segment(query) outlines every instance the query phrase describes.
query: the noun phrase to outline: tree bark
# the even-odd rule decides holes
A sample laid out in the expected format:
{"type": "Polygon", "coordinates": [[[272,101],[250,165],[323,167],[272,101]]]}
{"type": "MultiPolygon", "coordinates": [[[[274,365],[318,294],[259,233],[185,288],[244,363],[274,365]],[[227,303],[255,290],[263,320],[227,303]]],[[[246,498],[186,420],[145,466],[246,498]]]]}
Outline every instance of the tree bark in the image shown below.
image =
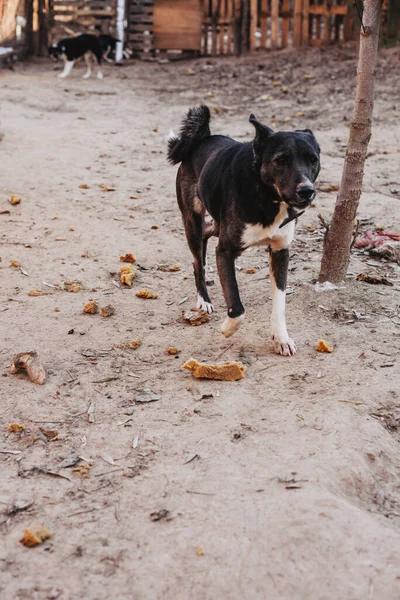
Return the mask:
{"type": "Polygon", "coordinates": [[[364,0],[363,23],[360,32],[360,43],[355,104],[350,127],[350,131],[341,183],[330,227],[326,232],[319,281],[339,282],[345,278],[350,258],[350,251],[355,219],[360,198],[364,171],[364,165],[371,133],[371,126],[373,107],[374,81],[378,47],[382,0],[364,0]]]}

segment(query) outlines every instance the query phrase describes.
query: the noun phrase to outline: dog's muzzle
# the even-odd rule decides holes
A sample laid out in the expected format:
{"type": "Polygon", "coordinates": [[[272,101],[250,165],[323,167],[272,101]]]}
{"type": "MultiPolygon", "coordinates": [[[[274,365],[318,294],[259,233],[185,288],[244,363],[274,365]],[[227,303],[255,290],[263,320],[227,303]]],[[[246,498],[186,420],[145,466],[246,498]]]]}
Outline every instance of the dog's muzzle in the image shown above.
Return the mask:
{"type": "Polygon", "coordinates": [[[305,208],[309,206],[314,199],[316,194],[314,186],[310,183],[301,184],[297,187],[295,200],[290,203],[290,204],[299,208],[305,208]]]}

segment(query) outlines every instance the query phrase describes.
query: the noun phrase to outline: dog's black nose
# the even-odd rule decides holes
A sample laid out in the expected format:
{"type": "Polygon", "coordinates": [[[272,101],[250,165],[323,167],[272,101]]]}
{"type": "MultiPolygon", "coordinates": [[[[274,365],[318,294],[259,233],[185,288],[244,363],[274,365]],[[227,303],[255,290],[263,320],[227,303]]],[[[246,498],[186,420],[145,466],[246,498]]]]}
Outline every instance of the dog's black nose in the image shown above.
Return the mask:
{"type": "Polygon", "coordinates": [[[298,187],[297,192],[298,196],[304,201],[310,201],[314,198],[315,194],[315,190],[313,185],[308,184],[303,184],[298,187]]]}

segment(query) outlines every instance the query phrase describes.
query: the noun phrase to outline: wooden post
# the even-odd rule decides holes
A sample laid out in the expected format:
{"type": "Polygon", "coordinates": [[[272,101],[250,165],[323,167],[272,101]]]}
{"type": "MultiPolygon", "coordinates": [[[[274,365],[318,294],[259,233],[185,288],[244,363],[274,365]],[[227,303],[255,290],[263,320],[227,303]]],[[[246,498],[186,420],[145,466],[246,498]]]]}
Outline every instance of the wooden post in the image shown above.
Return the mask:
{"type": "MultiPolygon", "coordinates": [[[[324,29],[323,34],[323,41],[324,45],[325,45],[329,44],[330,40],[330,33],[331,35],[330,26],[331,22],[330,13],[331,4],[332,4],[331,0],[325,0],[325,7],[324,5],[325,10],[323,18],[324,29]]],[[[337,21],[337,16],[335,19],[335,25],[337,21]]]]}
{"type": "Polygon", "coordinates": [[[234,49],[236,57],[240,56],[241,50],[241,36],[242,30],[241,26],[242,18],[242,6],[243,0],[234,0],[234,49]]]}
{"type": "Polygon", "coordinates": [[[44,0],[39,0],[38,5],[38,18],[39,22],[38,25],[39,30],[38,33],[38,56],[47,56],[48,40],[48,1],[44,0]]]}
{"type": "Polygon", "coordinates": [[[117,5],[116,25],[117,33],[117,37],[120,41],[116,44],[115,59],[116,63],[121,62],[123,56],[124,34],[125,7],[125,0],[118,0],[117,5]]]}
{"type": "Polygon", "coordinates": [[[271,0],[271,48],[275,48],[278,46],[279,26],[279,0],[271,0]]]}
{"type": "Polygon", "coordinates": [[[303,0],[303,13],[302,34],[302,44],[304,45],[308,45],[309,41],[309,0],[303,0]]]}
{"type": "Polygon", "coordinates": [[[250,9],[250,52],[256,48],[256,33],[258,25],[258,0],[251,0],[250,9]]]}
{"type": "Polygon", "coordinates": [[[294,0],[294,6],[293,29],[293,46],[296,47],[300,46],[302,42],[302,10],[303,0],[294,0]]]}
{"type": "Polygon", "coordinates": [[[282,8],[284,15],[283,14],[282,25],[282,48],[286,48],[288,45],[289,22],[289,17],[287,16],[289,12],[290,8],[290,0],[283,0],[283,4],[282,8]]]}

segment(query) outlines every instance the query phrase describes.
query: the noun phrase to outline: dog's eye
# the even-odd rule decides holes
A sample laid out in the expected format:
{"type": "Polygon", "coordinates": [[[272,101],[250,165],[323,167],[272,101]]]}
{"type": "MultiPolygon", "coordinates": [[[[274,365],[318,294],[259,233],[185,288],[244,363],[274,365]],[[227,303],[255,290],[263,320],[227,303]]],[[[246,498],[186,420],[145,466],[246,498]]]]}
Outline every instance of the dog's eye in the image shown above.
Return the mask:
{"type": "Polygon", "coordinates": [[[279,165],[283,165],[287,163],[288,161],[288,157],[283,155],[282,155],[280,156],[279,156],[274,159],[274,163],[278,164],[279,165]]]}
{"type": "Polygon", "coordinates": [[[315,156],[311,156],[310,159],[311,164],[314,166],[316,166],[318,163],[319,162],[317,157],[315,156]]]}

